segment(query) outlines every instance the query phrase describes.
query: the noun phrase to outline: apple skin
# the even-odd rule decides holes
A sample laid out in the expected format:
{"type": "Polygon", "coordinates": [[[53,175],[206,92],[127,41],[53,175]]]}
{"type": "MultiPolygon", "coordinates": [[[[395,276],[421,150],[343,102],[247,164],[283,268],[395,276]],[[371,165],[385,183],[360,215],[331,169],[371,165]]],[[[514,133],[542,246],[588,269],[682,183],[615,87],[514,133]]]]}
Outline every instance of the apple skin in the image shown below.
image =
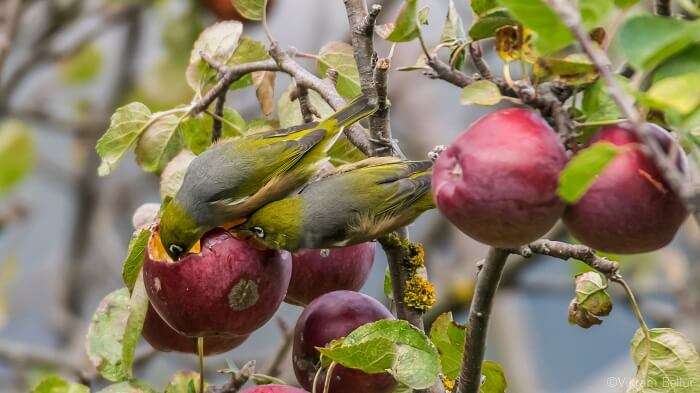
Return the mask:
{"type": "Polygon", "coordinates": [[[322,295],[337,290],[343,290],[358,291],[365,283],[373,265],[376,245],[373,241],[345,247],[321,250],[315,249],[301,250],[292,254],[292,275],[285,302],[303,306],[322,295]]]}
{"type": "Polygon", "coordinates": [[[287,251],[257,250],[246,242],[233,237],[225,230],[218,228],[205,234],[201,240],[201,252],[197,254],[188,254],[174,262],[154,260],[150,251],[146,253],[143,269],[146,288],[151,303],[161,317],[175,330],[188,337],[227,336],[247,335],[263,325],[272,317],[285,297],[291,274],[291,256],[287,251]]]}
{"type": "MultiPolygon", "coordinates": [[[[619,124],[604,127],[591,139],[590,144],[600,141],[606,141],[619,146],[624,146],[626,150],[618,155],[603,171],[579,201],[565,210],[563,220],[570,233],[578,240],[592,248],[602,251],[620,254],[632,254],[652,251],[663,247],[671,242],[679,228],[689,214],[680,198],[670,189],[652,160],[643,153],[638,146],[638,140],[628,124],[619,124]]],[[[646,124],[667,153],[672,145],[676,143],[666,131],[657,125],[646,124]]],[[[687,174],[687,160],[681,148],[676,145],[678,154],[676,162],[678,169],[687,174]]]]}
{"type": "Polygon", "coordinates": [[[535,240],[551,229],[563,212],[565,206],[556,193],[559,174],[567,162],[566,152],[554,131],[538,113],[522,108],[507,108],[485,115],[468,127],[439,157],[434,166],[432,183],[434,199],[441,212],[465,234],[481,242],[494,247],[517,247],[535,240]]]}
{"type": "Polygon", "coordinates": [[[262,385],[249,388],[242,391],[241,393],[309,393],[305,390],[294,387],[286,385],[281,385],[271,384],[269,385],[262,385]]]}
{"type": "MultiPolygon", "coordinates": [[[[361,325],[383,319],[394,319],[393,315],[378,301],[366,295],[351,291],[335,291],[323,295],[310,303],[301,314],[295,326],[293,348],[293,366],[298,382],[306,389],[311,391],[319,360],[319,354],[315,347],[324,347],[331,341],[345,336],[361,325]]],[[[338,365],[334,368],[330,388],[330,393],[390,393],[396,388],[396,383],[391,375],[385,373],[381,374],[368,374],[338,365]]],[[[322,372],[317,385],[317,391],[323,391],[323,382],[326,374],[322,372]]]]}
{"type": "MultiPolygon", "coordinates": [[[[143,327],[142,335],[147,342],[155,349],[164,352],[170,352],[172,351],[186,353],[197,354],[196,339],[184,336],[172,329],[157,313],[149,304],[143,327]]],[[[204,338],[204,355],[209,356],[227,352],[241,345],[248,338],[248,334],[243,336],[212,336],[204,338]]]]}

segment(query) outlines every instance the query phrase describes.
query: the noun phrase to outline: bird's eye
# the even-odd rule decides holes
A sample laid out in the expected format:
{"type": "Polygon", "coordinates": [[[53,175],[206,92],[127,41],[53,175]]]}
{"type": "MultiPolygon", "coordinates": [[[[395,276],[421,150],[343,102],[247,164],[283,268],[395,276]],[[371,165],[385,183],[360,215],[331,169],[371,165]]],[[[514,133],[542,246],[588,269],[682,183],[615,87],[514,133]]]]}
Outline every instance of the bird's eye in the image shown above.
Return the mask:
{"type": "Polygon", "coordinates": [[[184,250],[183,247],[180,246],[175,244],[171,244],[169,247],[170,254],[177,255],[181,254],[184,250]]]}
{"type": "Polygon", "coordinates": [[[255,226],[256,227],[252,227],[252,231],[255,235],[255,236],[259,238],[263,238],[265,237],[265,233],[263,229],[263,228],[255,226]]]}

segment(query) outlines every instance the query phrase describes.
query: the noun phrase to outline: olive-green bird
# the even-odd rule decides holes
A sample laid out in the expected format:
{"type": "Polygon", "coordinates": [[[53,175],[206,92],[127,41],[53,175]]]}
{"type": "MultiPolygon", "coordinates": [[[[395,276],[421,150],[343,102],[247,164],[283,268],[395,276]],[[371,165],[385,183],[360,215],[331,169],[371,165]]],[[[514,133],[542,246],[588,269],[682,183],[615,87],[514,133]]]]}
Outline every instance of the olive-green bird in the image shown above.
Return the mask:
{"type": "Polygon", "coordinates": [[[174,259],[192,248],[206,231],[218,226],[230,226],[270,202],[283,198],[306,183],[318,170],[320,165],[329,159],[327,153],[344,128],[373,113],[376,109],[365,96],[361,96],[344,108],[324,120],[290,128],[256,133],[233,139],[223,140],[215,144],[192,161],[187,170],[181,187],[173,198],[164,202],[159,223],[159,233],[164,250],[174,259]]]}
{"type": "Polygon", "coordinates": [[[269,204],[257,211],[244,223],[235,229],[237,233],[269,248],[293,251],[303,248],[319,249],[344,246],[366,242],[414,221],[421,213],[434,207],[431,191],[432,161],[405,161],[391,157],[367,159],[340,167],[334,172],[308,184],[297,193],[269,204]]]}

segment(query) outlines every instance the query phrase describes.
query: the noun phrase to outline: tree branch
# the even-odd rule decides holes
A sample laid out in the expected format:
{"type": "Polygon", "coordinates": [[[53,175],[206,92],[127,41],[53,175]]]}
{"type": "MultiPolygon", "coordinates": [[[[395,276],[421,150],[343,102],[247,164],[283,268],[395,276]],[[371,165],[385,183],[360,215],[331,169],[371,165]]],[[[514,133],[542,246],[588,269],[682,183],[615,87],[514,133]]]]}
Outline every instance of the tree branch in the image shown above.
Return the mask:
{"type": "Polygon", "coordinates": [[[461,393],[478,393],[481,385],[482,376],[481,372],[484,355],[489,320],[494,296],[499,284],[509,252],[503,249],[491,248],[481,271],[478,276],[476,287],[468,319],[468,331],[464,351],[461,372],[454,392],[461,393]]]}
{"type": "Polygon", "coordinates": [[[224,115],[224,110],[226,99],[226,89],[219,94],[219,95],[216,101],[215,114],[216,116],[213,117],[212,130],[212,143],[217,142],[221,138],[222,130],[223,125],[221,120],[224,115]]]}
{"type": "Polygon", "coordinates": [[[575,259],[585,263],[594,269],[608,277],[614,276],[619,270],[619,265],[618,263],[596,255],[595,250],[583,245],[576,245],[563,242],[544,239],[540,239],[522,247],[514,249],[508,249],[507,251],[513,254],[521,255],[522,257],[529,258],[536,254],[544,255],[564,260],[575,259]]]}
{"type": "Polygon", "coordinates": [[[671,16],[672,12],[671,5],[671,1],[669,0],[656,0],[655,3],[655,13],[660,16],[671,16]]]}
{"type": "Polygon", "coordinates": [[[376,102],[378,94],[374,84],[374,71],[376,59],[376,55],[374,48],[373,38],[375,21],[382,8],[381,5],[374,5],[368,13],[366,0],[344,0],[346,10],[350,28],[351,37],[351,41],[354,51],[354,57],[358,68],[360,79],[360,83],[363,94],[372,102],[376,102]]]}
{"type": "Polygon", "coordinates": [[[683,173],[678,170],[675,163],[670,158],[645,124],[645,120],[635,106],[634,99],[624,91],[615,79],[612,70],[612,65],[606,54],[592,41],[582,23],[581,17],[577,9],[566,0],[545,0],[572,32],[586,54],[595,66],[605,82],[609,93],[631,125],[637,137],[646,148],[646,151],[656,164],[671,189],[684,200],[689,210],[695,214],[696,218],[700,220],[700,213],[697,209],[700,205],[700,191],[693,186],[683,173]]]}

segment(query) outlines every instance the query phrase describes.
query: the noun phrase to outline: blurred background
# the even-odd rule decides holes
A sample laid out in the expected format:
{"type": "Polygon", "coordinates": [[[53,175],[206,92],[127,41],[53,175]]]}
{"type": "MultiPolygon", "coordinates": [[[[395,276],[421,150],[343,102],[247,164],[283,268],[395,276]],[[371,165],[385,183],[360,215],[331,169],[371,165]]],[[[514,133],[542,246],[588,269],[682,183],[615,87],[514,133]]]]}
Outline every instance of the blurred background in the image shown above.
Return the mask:
{"type": "MultiPolygon", "coordinates": [[[[113,175],[98,179],[95,141],[104,133],[115,108],[134,99],[145,103],[153,111],[189,102],[192,94],[183,77],[192,44],[201,30],[218,19],[200,0],[131,1],[127,0],[5,0],[1,3],[3,32],[13,37],[11,46],[0,45],[0,120],[5,132],[0,140],[0,191],[0,392],[28,392],[41,376],[54,371],[74,380],[80,375],[92,375],[84,350],[87,324],[102,296],[122,286],[121,266],[132,231],[131,215],[142,203],[159,201],[157,176],[140,171],[129,154],[113,175]]],[[[513,256],[495,303],[487,356],[504,364],[511,392],[624,392],[621,383],[633,376],[634,367],[629,355],[629,341],[638,326],[622,295],[614,287],[615,309],[602,325],[586,330],[567,324],[567,307],[573,295],[572,277],[584,267],[548,258],[526,260],[513,256]]],[[[637,292],[644,312],[652,326],[673,326],[700,346],[700,231],[696,222],[688,221],[672,245],[656,253],[621,258],[623,272],[637,292]]],[[[490,109],[459,106],[460,89],[414,72],[391,72],[389,89],[393,131],[409,158],[423,158],[434,145],[449,143],[463,128],[490,109]]],[[[429,273],[438,290],[439,303],[426,316],[428,323],[442,312],[453,311],[457,320],[464,320],[472,292],[476,263],[485,256],[486,247],[464,236],[435,212],[426,213],[411,228],[412,239],[425,243],[429,273]]],[[[347,20],[342,0],[276,0],[270,9],[269,25],[281,45],[314,54],[328,41],[348,41],[347,20]]],[[[255,359],[262,372],[277,354],[286,334],[280,324],[293,327],[301,308],[284,304],[274,318],[235,351],[207,359],[208,380],[217,383],[226,379],[215,371],[226,367],[226,360],[240,364],[255,359]]],[[[139,351],[136,375],[161,389],[179,369],[196,370],[195,356],[152,352],[144,341],[139,351]]],[[[421,4],[430,7],[429,25],[424,29],[428,43],[437,44],[447,8],[447,0],[423,0],[421,4]]],[[[249,120],[261,117],[253,88],[230,93],[227,103],[249,120]]],[[[387,260],[378,251],[371,277],[362,291],[386,302],[382,288],[387,260]]],[[[417,44],[398,45],[392,68],[413,65],[420,54],[417,44]]],[[[403,1],[385,0],[379,23],[392,21],[403,1]]],[[[260,24],[247,23],[243,33],[265,42],[260,24]]],[[[467,25],[471,18],[468,1],[458,0],[457,6],[467,25]]],[[[282,378],[295,383],[289,358],[282,364],[282,378]]],[[[291,83],[285,74],[277,77],[277,96],[291,83]]],[[[569,241],[566,231],[556,226],[549,237],[569,241]]],[[[389,48],[381,42],[376,49],[386,57],[389,48]]],[[[315,70],[314,60],[300,59],[310,69],[315,70]]]]}

